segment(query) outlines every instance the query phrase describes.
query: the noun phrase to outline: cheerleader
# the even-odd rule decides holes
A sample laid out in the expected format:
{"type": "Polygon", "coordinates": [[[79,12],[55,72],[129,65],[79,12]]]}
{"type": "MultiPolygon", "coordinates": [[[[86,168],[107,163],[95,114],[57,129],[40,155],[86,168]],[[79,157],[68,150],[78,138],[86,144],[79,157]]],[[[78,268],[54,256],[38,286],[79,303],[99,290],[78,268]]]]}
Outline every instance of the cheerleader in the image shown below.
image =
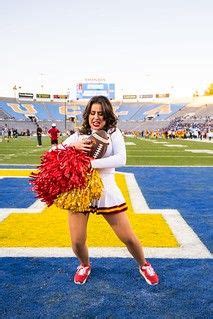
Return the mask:
{"type": "Polygon", "coordinates": [[[90,136],[94,131],[103,130],[107,132],[109,139],[109,144],[106,153],[102,158],[96,159],[92,159],[90,163],[91,167],[99,171],[103,185],[103,190],[100,198],[93,201],[86,211],[78,213],[69,212],[69,226],[72,245],[72,248],[80,263],[74,276],[74,280],[75,284],[85,284],[91,272],[91,267],[88,250],[86,243],[87,231],[87,226],[90,213],[101,214],[111,227],[117,236],[126,246],[128,250],[138,263],[140,273],[149,285],[156,285],[159,281],[158,276],[149,262],[145,259],[142,246],[132,229],[126,213],[127,205],[123,196],[115,181],[115,168],[126,165],[126,150],[124,140],[121,131],[116,127],[117,123],[117,119],[113,111],[112,105],[108,98],[101,96],[94,96],[88,103],[83,114],[83,123],[81,129],[69,137],[63,142],[63,146],[71,146],[78,150],[89,153],[91,149],[91,145],[85,137],[90,136]]]}

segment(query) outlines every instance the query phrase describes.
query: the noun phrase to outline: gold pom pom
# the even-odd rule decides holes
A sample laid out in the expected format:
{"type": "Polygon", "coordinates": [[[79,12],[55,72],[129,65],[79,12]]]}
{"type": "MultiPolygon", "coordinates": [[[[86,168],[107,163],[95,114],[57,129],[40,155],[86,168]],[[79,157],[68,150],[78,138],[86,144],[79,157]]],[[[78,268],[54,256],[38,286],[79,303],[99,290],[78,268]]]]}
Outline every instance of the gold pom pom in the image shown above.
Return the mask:
{"type": "Polygon", "coordinates": [[[54,202],[55,205],[60,208],[68,210],[72,213],[75,213],[87,211],[92,201],[100,198],[103,188],[103,184],[99,173],[97,170],[93,170],[87,177],[87,183],[85,188],[78,188],[74,189],[71,191],[63,193],[57,196],[56,200],[54,202]]]}

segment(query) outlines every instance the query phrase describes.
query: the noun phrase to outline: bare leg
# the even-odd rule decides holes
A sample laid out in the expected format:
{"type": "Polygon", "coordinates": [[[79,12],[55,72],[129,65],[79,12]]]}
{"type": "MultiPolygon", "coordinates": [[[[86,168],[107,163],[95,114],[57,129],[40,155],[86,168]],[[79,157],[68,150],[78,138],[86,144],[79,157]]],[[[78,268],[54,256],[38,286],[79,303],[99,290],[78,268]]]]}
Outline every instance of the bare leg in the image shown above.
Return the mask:
{"type": "Polygon", "coordinates": [[[133,257],[135,258],[139,265],[144,265],[146,261],[144,255],[143,249],[138,239],[134,233],[132,229],[127,216],[126,213],[117,213],[119,214],[115,214],[103,215],[106,220],[112,228],[115,233],[118,237],[127,247],[127,248],[133,257]]]}
{"type": "Polygon", "coordinates": [[[90,264],[89,259],[88,253],[88,249],[86,245],[87,230],[87,226],[89,215],[90,214],[76,213],[77,214],[68,213],[69,228],[70,232],[71,240],[72,244],[72,248],[75,254],[79,260],[81,264],[85,266],[90,264]]]}

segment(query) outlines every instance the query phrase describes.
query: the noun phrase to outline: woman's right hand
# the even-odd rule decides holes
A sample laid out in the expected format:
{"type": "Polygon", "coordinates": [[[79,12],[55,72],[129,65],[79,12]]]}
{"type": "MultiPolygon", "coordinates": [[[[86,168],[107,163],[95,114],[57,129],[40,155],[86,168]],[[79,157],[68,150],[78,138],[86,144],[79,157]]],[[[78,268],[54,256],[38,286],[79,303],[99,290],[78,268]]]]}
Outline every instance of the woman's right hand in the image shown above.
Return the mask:
{"type": "Polygon", "coordinates": [[[89,153],[91,151],[91,147],[92,147],[91,141],[90,141],[87,139],[81,139],[74,143],[73,144],[72,146],[79,150],[84,151],[82,152],[89,153]]]}

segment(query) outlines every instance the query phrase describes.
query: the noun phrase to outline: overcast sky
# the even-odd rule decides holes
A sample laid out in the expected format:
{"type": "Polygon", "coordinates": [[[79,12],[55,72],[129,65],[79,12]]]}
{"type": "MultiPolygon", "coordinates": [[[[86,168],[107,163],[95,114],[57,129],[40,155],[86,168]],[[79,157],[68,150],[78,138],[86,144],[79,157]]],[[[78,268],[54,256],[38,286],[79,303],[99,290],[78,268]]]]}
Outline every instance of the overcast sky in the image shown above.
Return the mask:
{"type": "Polygon", "coordinates": [[[183,95],[190,94],[196,89],[203,90],[213,79],[213,43],[212,39],[213,21],[212,15],[213,9],[213,0],[108,0],[102,1],[96,0],[2,0],[0,4],[0,36],[1,40],[0,61],[0,96],[13,96],[13,85],[21,86],[21,92],[40,92],[43,84],[45,93],[66,93],[69,87],[74,95],[75,84],[87,78],[96,77],[104,78],[108,81],[116,84],[117,93],[142,93],[150,91],[168,91],[172,88],[176,95],[183,95]]]}

